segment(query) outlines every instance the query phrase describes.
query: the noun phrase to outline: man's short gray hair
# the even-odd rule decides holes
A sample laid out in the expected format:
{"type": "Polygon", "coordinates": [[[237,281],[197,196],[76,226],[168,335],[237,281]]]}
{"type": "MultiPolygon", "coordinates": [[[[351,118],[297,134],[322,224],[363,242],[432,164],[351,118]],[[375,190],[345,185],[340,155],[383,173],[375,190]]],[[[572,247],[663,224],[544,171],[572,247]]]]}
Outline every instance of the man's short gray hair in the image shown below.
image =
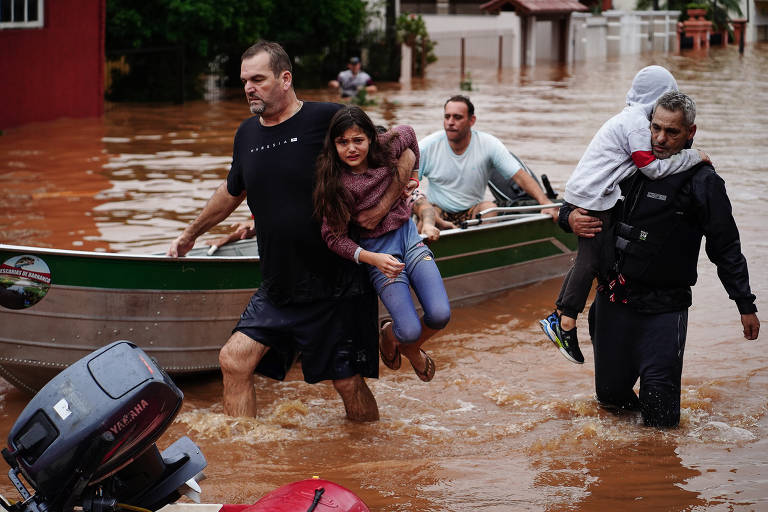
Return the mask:
{"type": "Polygon", "coordinates": [[[660,106],[667,110],[674,112],[679,111],[683,113],[684,120],[687,126],[691,126],[695,123],[696,111],[696,106],[694,101],[690,96],[678,91],[670,91],[658,98],[653,109],[653,113],[660,106]]]}
{"type": "Polygon", "coordinates": [[[263,40],[261,40],[245,50],[241,57],[241,62],[263,52],[267,53],[269,57],[271,70],[274,76],[278,77],[282,72],[286,70],[292,73],[292,68],[291,61],[287,53],[279,43],[263,40]]]}

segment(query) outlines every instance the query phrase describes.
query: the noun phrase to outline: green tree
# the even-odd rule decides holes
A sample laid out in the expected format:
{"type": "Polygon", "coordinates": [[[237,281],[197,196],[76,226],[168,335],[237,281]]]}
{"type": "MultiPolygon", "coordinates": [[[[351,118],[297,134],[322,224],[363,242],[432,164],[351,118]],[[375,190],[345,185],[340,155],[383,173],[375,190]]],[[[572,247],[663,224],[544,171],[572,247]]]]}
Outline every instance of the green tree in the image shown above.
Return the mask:
{"type": "Polygon", "coordinates": [[[113,99],[164,101],[180,98],[183,87],[183,97],[194,98],[201,95],[200,75],[208,70],[208,65],[217,55],[228,54],[238,47],[242,48],[266,30],[268,17],[274,9],[273,0],[147,0],[140,2],[129,0],[107,0],[106,47],[108,57],[123,57],[125,65],[121,71],[113,73],[112,87],[107,95],[113,99]]]}
{"type": "Polygon", "coordinates": [[[713,0],[707,3],[707,13],[706,18],[713,22],[713,30],[717,31],[726,30],[732,35],[732,29],[730,24],[731,18],[729,12],[735,12],[738,16],[742,16],[742,13],[739,0],[713,0]]]}
{"type": "MultiPolygon", "coordinates": [[[[202,91],[200,76],[209,70],[209,64],[214,61],[226,63],[229,76],[235,81],[239,75],[239,56],[246,47],[261,38],[280,42],[295,60],[299,82],[324,66],[330,54],[346,51],[350,41],[358,41],[364,29],[366,20],[366,2],[362,0],[312,0],[280,2],[276,0],[115,0],[107,0],[106,49],[109,58],[122,58],[123,66],[113,74],[113,82],[108,94],[111,99],[168,101],[179,98],[182,86],[184,99],[199,97],[202,91]]],[[[347,56],[343,55],[338,62],[345,63],[347,56]]]]}
{"type": "Polygon", "coordinates": [[[367,19],[366,0],[305,0],[303,1],[283,1],[271,14],[267,20],[268,27],[264,34],[265,38],[280,42],[294,60],[295,84],[300,87],[323,86],[330,78],[334,77],[352,54],[359,55],[360,42],[365,29],[367,19]]]}
{"type": "Polygon", "coordinates": [[[413,48],[413,74],[419,76],[424,76],[426,65],[435,62],[437,58],[434,53],[434,47],[436,43],[430,39],[425,23],[421,15],[404,13],[396,19],[397,39],[399,43],[403,43],[413,48]]]}

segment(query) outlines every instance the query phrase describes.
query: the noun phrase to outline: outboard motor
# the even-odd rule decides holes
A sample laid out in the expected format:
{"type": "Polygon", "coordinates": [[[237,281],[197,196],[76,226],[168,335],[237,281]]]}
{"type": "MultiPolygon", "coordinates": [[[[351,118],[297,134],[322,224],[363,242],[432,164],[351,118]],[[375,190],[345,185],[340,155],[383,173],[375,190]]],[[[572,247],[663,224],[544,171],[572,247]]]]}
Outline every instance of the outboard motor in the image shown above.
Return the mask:
{"type": "MultiPolygon", "coordinates": [[[[536,200],[526,193],[516,182],[508,180],[499,171],[494,171],[488,181],[489,188],[494,198],[494,202],[500,207],[528,206],[538,204],[536,200]]],[[[511,156],[517,161],[522,169],[534,178],[538,184],[539,183],[548,199],[552,201],[557,200],[557,194],[553,189],[547,176],[543,174],[540,180],[536,175],[524,162],[517,157],[514,153],[510,152],[511,156]]]]}
{"type": "Polygon", "coordinates": [[[198,447],[187,437],[182,437],[160,454],[155,443],[180,410],[183,394],[164,371],[145,352],[129,341],[117,341],[92,353],[68,367],[44,386],[25,408],[9,433],[8,446],[2,450],[3,457],[10,466],[9,477],[23,499],[11,505],[2,500],[2,505],[10,512],[71,512],[76,509],[85,512],[111,512],[122,508],[156,510],[186,494],[194,499],[200,489],[196,481],[207,464],[198,447]],[[19,476],[35,491],[31,494],[19,476]]]}

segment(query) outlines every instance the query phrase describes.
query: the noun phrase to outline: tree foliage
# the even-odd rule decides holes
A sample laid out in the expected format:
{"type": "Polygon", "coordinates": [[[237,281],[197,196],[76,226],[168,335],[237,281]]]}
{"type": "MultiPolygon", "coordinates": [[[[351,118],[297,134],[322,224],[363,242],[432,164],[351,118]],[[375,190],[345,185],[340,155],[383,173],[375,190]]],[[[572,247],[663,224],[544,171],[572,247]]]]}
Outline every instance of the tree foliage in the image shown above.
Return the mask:
{"type": "Polygon", "coordinates": [[[268,29],[265,33],[264,37],[281,43],[294,61],[294,81],[298,87],[318,86],[327,83],[328,77],[334,77],[345,64],[351,54],[359,55],[359,46],[365,30],[367,15],[365,0],[305,0],[303,1],[283,1],[268,19],[268,29]]]}
{"type": "Polygon", "coordinates": [[[741,6],[739,0],[714,0],[706,3],[707,13],[705,18],[713,22],[713,29],[717,31],[724,30],[732,31],[730,24],[731,18],[729,13],[732,12],[740,16],[742,16],[741,6]]]}
{"type": "Polygon", "coordinates": [[[189,52],[189,56],[210,58],[234,44],[242,44],[255,39],[266,31],[268,19],[274,9],[273,0],[147,0],[140,2],[133,0],[107,0],[106,49],[138,48],[183,45],[189,52]]]}
{"type": "MultiPolygon", "coordinates": [[[[199,78],[213,60],[230,63],[230,69],[239,68],[239,57],[243,50],[258,39],[279,41],[300,66],[323,62],[335,48],[337,52],[346,51],[350,41],[358,41],[364,31],[366,19],[366,0],[315,0],[293,1],[264,0],[107,0],[106,47],[108,57],[124,56],[128,74],[116,74],[111,95],[125,99],[170,100],[175,95],[174,76],[178,80],[181,67],[177,61],[179,55],[183,55],[185,98],[196,97],[201,93],[199,78]]],[[[347,55],[341,55],[339,63],[346,62],[347,55]]]]}
{"type": "Polygon", "coordinates": [[[436,44],[429,36],[425,22],[421,15],[417,14],[402,13],[396,20],[397,42],[406,44],[413,49],[413,55],[414,75],[423,76],[426,70],[422,69],[423,65],[427,65],[436,61],[437,57],[434,53],[434,48],[436,44]],[[424,57],[421,53],[425,53],[424,57]]]}

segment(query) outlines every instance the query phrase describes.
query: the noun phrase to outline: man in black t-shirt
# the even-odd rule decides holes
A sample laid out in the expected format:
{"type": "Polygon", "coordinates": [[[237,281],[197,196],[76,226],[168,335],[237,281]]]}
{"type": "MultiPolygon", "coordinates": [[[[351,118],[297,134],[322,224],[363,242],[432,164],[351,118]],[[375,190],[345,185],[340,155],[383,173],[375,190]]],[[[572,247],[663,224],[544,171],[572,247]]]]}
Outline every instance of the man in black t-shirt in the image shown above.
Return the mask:
{"type": "MultiPolygon", "coordinates": [[[[250,301],[219,357],[223,376],[223,401],[226,412],[233,416],[254,416],[256,408],[253,371],[281,380],[299,354],[305,381],[311,383],[330,379],[343,400],[348,419],[359,421],[378,420],[378,406],[363,377],[378,377],[378,330],[376,324],[378,302],[364,268],[331,252],[321,238],[319,223],[313,217],[313,193],[316,158],[323,144],[330,119],[341,105],[330,103],[304,102],[298,99],[293,88],[291,60],[279,44],[262,41],[247,49],[241,58],[241,79],[251,111],[255,115],[242,123],[234,138],[232,166],[226,181],[217,189],[200,214],[171,245],[168,256],[182,256],[191,249],[196,238],[223,220],[245,199],[254,217],[261,262],[262,284],[250,301]]],[[[377,207],[357,218],[365,226],[375,227],[389,209],[385,200],[377,207]]],[[[390,206],[401,192],[394,181],[388,196],[390,206]]]]}

